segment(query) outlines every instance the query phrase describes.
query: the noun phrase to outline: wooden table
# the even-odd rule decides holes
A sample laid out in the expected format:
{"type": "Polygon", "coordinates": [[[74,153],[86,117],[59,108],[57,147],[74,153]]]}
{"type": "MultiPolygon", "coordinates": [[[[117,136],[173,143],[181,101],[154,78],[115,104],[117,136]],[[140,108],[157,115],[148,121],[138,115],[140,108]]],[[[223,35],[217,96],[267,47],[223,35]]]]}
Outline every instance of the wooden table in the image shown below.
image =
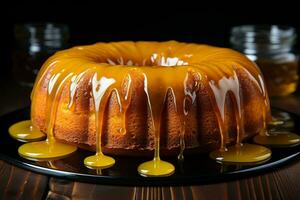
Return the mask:
{"type": "MultiPolygon", "coordinates": [[[[69,181],[35,173],[15,167],[0,160],[0,198],[5,199],[231,199],[291,199],[300,199],[300,159],[289,164],[276,170],[258,176],[232,181],[214,184],[194,186],[172,187],[129,187],[119,186],[99,185],[69,181]]],[[[0,115],[22,107],[29,105],[29,99],[30,89],[21,87],[13,83],[7,82],[5,84],[1,84],[0,89],[3,95],[0,99],[0,115]]],[[[272,99],[272,104],[277,107],[283,108],[289,111],[300,114],[300,98],[296,96],[289,96],[291,97],[272,99]]]]}

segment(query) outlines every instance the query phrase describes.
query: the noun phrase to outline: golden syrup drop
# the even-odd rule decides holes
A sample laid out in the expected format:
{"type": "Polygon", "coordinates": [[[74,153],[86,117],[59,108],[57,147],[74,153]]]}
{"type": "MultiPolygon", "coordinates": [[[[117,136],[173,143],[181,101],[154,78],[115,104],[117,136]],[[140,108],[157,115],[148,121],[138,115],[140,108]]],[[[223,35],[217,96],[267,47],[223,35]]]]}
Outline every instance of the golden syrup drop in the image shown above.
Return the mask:
{"type": "Polygon", "coordinates": [[[268,125],[275,126],[279,126],[284,124],[284,121],[281,120],[273,117],[272,119],[268,124],[268,125]]]}
{"type": "Polygon", "coordinates": [[[236,145],[228,147],[226,151],[217,150],[210,153],[210,157],[216,161],[232,163],[250,163],[263,161],[271,157],[271,151],[267,148],[263,146],[251,144],[243,144],[239,145],[236,145]]]}
{"type": "Polygon", "coordinates": [[[77,147],[59,142],[52,140],[53,141],[47,140],[44,141],[34,142],[23,144],[23,145],[19,147],[18,152],[21,156],[27,159],[32,160],[50,160],[59,159],[67,156],[71,154],[77,150],[77,147]]]}
{"type": "Polygon", "coordinates": [[[107,156],[102,153],[98,153],[96,154],[88,157],[84,159],[84,163],[86,167],[94,169],[101,169],[108,168],[114,165],[115,164],[115,160],[111,157],[107,156]]]}
{"type": "Polygon", "coordinates": [[[149,177],[153,176],[160,177],[169,176],[173,174],[175,170],[175,168],[171,163],[164,161],[163,161],[158,158],[154,158],[153,160],[145,162],[139,165],[138,170],[138,171],[140,175],[149,177]]]}
{"type": "Polygon", "coordinates": [[[300,144],[300,137],[296,134],[289,132],[269,132],[268,135],[259,135],[255,136],[253,140],[254,140],[255,143],[263,145],[272,146],[284,147],[293,146],[300,144]]]}
{"type": "MultiPolygon", "coordinates": [[[[175,168],[171,163],[161,160],[159,154],[159,147],[156,146],[154,150],[154,156],[153,160],[149,161],[143,163],[138,166],[138,171],[140,175],[145,176],[161,176],[159,177],[169,176],[173,174],[175,170],[175,168]]],[[[155,142],[158,143],[160,142],[155,142]]]]}
{"type": "Polygon", "coordinates": [[[33,126],[31,122],[31,120],[26,120],[24,121],[23,121],[16,123],[9,127],[8,131],[9,131],[10,136],[17,140],[24,142],[29,142],[42,140],[46,138],[46,135],[34,127],[33,126]]]}
{"type": "Polygon", "coordinates": [[[292,129],[294,126],[294,121],[287,115],[288,116],[278,117],[280,118],[274,117],[272,117],[272,121],[268,123],[268,125],[269,131],[273,131],[278,132],[276,131],[280,131],[284,130],[283,131],[292,129]]]}

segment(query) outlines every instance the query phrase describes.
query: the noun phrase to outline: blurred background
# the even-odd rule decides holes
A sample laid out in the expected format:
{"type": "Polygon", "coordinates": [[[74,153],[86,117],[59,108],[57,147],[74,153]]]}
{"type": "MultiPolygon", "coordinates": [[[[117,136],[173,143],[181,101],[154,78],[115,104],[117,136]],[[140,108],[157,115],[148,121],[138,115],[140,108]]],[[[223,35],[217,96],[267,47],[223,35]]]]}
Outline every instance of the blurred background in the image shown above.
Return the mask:
{"type": "MultiPolygon", "coordinates": [[[[231,27],[246,24],[270,24],[290,26],[295,27],[295,31],[299,36],[300,25],[299,14],[299,9],[297,5],[286,2],[262,5],[253,1],[242,1],[239,3],[197,2],[181,1],[170,3],[165,3],[153,1],[141,1],[138,3],[128,1],[120,3],[116,1],[101,1],[95,2],[86,0],[81,2],[63,1],[41,1],[37,2],[29,1],[19,2],[15,1],[7,2],[7,5],[3,6],[0,14],[1,30],[1,40],[0,57],[1,65],[0,82],[1,84],[0,89],[4,98],[3,102],[7,102],[16,101],[13,103],[19,107],[29,104],[29,95],[31,88],[23,85],[17,84],[13,77],[13,65],[17,63],[19,65],[27,61],[20,59],[16,53],[20,47],[18,39],[22,38],[22,34],[16,34],[16,26],[22,29],[22,25],[32,23],[44,24],[49,22],[62,25],[63,33],[55,36],[55,29],[54,32],[54,38],[57,36],[60,44],[56,49],[61,49],[76,45],[89,44],[102,41],[145,40],[155,41],[176,40],[186,42],[204,43],[224,47],[232,47],[229,41],[231,27]]],[[[6,104],[0,106],[1,112],[8,111],[13,109],[6,104]]],[[[295,42],[295,51],[299,50],[299,42],[295,42]]],[[[44,58],[37,58],[38,62],[33,64],[38,65],[44,58]]],[[[50,51],[50,54],[55,52],[55,48],[50,51]]]]}

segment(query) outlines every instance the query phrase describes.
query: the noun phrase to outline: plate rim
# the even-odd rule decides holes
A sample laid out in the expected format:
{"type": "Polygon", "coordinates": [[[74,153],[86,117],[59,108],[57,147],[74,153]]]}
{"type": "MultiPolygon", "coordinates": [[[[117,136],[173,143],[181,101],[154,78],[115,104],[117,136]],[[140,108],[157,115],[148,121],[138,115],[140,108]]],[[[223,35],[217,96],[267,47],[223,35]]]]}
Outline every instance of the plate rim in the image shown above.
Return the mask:
{"type": "MultiPolygon", "coordinates": [[[[264,173],[280,169],[280,167],[290,164],[298,158],[300,154],[300,150],[286,157],[273,161],[273,162],[255,166],[249,168],[232,171],[210,178],[210,176],[201,176],[204,178],[199,180],[198,176],[186,178],[180,176],[175,178],[174,176],[164,177],[142,177],[144,176],[135,177],[135,183],[132,183],[132,181],[128,181],[128,177],[123,176],[123,177],[118,176],[118,177],[107,176],[91,174],[86,174],[78,172],[66,171],[61,170],[57,169],[52,169],[42,166],[36,165],[32,163],[28,162],[24,162],[25,159],[20,160],[5,154],[0,151],[0,159],[14,166],[43,175],[56,177],[57,178],[67,179],[73,181],[101,184],[105,184],[117,186],[184,186],[193,185],[214,184],[226,181],[233,181],[239,179],[256,176],[264,173]]],[[[25,107],[5,114],[0,116],[0,121],[6,117],[8,118],[12,115],[19,113],[28,112],[29,107],[25,107]]],[[[283,111],[295,116],[299,117],[300,116],[295,114],[287,111],[283,111]]]]}

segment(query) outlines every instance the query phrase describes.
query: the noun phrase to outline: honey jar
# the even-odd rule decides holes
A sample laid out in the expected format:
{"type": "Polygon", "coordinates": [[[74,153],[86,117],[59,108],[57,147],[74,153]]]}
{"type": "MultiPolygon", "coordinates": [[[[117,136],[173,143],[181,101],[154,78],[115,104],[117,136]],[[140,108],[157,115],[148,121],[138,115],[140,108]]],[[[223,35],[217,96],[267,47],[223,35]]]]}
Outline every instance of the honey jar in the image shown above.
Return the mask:
{"type": "Polygon", "coordinates": [[[284,96],[293,93],[297,88],[299,76],[298,75],[298,65],[299,59],[298,54],[294,51],[293,47],[296,41],[297,34],[293,27],[273,25],[243,25],[234,27],[231,30],[231,34],[230,41],[233,48],[241,52],[258,65],[262,72],[269,96],[284,96]]]}
{"type": "Polygon", "coordinates": [[[36,76],[40,68],[45,61],[49,57],[57,51],[63,49],[67,47],[69,35],[69,31],[68,26],[64,24],[46,23],[29,23],[25,24],[16,24],[14,28],[14,37],[15,35],[14,45],[12,53],[13,69],[13,74],[16,81],[22,85],[28,86],[32,86],[34,82],[36,76]]]}

